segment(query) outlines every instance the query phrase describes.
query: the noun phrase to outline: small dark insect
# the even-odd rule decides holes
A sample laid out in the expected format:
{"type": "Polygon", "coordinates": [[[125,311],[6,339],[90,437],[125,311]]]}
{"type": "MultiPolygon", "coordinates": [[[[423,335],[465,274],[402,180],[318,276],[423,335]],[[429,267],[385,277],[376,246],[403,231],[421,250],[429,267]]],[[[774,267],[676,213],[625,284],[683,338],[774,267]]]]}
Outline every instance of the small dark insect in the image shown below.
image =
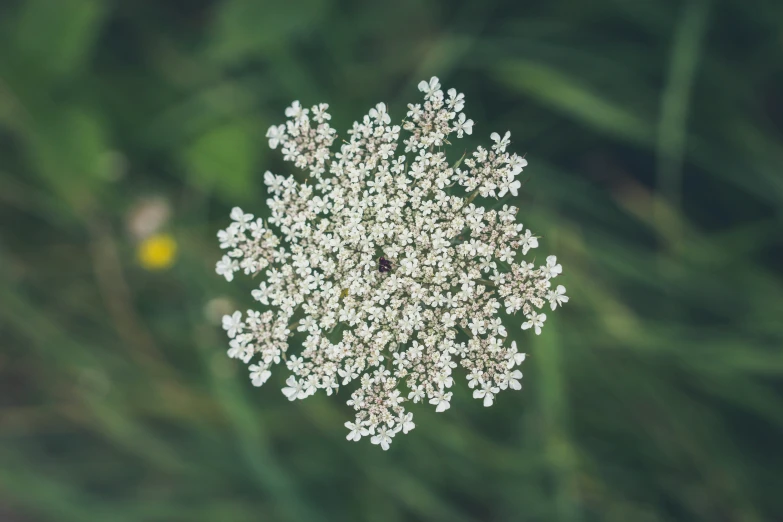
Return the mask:
{"type": "Polygon", "coordinates": [[[382,256],[379,260],[379,272],[383,273],[391,271],[392,265],[391,261],[387,260],[386,258],[382,256]]]}

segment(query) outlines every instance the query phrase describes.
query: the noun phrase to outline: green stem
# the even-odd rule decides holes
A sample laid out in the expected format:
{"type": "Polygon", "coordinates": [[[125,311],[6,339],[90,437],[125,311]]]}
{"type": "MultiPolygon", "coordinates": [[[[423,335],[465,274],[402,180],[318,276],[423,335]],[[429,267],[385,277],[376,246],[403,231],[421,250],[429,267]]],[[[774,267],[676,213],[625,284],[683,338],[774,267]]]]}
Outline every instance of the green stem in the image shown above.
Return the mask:
{"type": "Polygon", "coordinates": [[[492,282],[488,280],[482,279],[476,279],[474,281],[490,288],[497,288],[497,285],[492,282]]]}

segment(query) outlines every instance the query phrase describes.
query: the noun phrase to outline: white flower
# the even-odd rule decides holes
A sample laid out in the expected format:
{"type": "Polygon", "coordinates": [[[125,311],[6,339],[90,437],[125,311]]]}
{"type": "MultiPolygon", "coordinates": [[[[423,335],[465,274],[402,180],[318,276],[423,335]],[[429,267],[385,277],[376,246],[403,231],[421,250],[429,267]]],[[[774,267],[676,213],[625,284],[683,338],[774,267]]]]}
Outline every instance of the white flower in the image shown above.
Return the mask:
{"type": "Polygon", "coordinates": [[[279,144],[285,139],[285,126],[281,125],[275,126],[274,125],[269,127],[266,136],[268,138],[270,149],[276,149],[279,144]]]}
{"type": "Polygon", "coordinates": [[[307,395],[304,385],[301,381],[298,381],[292,374],[286,381],[287,387],[282,388],[282,393],[291,401],[298,399],[304,399],[307,395]]]}
{"type": "MultiPolygon", "coordinates": [[[[448,90],[448,94],[449,98],[447,102],[447,106],[455,112],[459,113],[464,107],[464,94],[460,93],[457,93],[456,89],[452,88],[448,90]]],[[[467,133],[470,134],[470,132],[467,133]]]]}
{"type": "Polygon", "coordinates": [[[245,347],[245,345],[240,338],[231,339],[229,343],[229,349],[226,354],[231,358],[239,358],[241,354],[245,347]]]}
{"type": "Polygon", "coordinates": [[[550,291],[547,297],[550,303],[551,309],[555,310],[557,306],[561,306],[565,303],[570,299],[565,295],[566,290],[563,285],[558,285],[554,291],[550,291]]]}
{"type": "Polygon", "coordinates": [[[526,230],[525,235],[521,238],[522,244],[522,249],[523,255],[527,253],[531,248],[538,248],[538,242],[537,238],[533,236],[530,230],[526,230]]]}
{"type": "Polygon", "coordinates": [[[312,110],[314,119],[319,123],[323,123],[326,121],[331,119],[331,115],[326,112],[329,106],[325,102],[313,107],[312,110]]]}
{"type": "Polygon", "coordinates": [[[251,222],[254,216],[251,214],[246,214],[238,207],[234,207],[232,210],[230,215],[231,219],[235,221],[240,228],[238,229],[242,230],[251,222]]]}
{"type": "Polygon", "coordinates": [[[388,124],[391,122],[390,116],[387,112],[385,103],[381,102],[376,105],[376,108],[371,109],[369,112],[370,117],[378,121],[379,123],[388,124]]]}
{"type": "Polygon", "coordinates": [[[386,428],[387,427],[383,426],[378,429],[378,433],[371,438],[371,443],[376,445],[380,444],[380,445],[384,451],[388,450],[394,435],[394,431],[386,428]]]}
{"type": "Polygon", "coordinates": [[[415,428],[415,424],[413,422],[413,414],[409,412],[400,417],[397,422],[401,427],[403,434],[407,434],[410,431],[415,428]]]}
{"type": "Polygon", "coordinates": [[[242,315],[238,310],[231,315],[224,315],[222,319],[222,323],[223,329],[227,331],[228,336],[231,338],[235,337],[239,333],[241,333],[244,327],[244,324],[241,319],[242,315]]]}
{"type": "Polygon", "coordinates": [[[366,436],[370,433],[367,429],[360,425],[351,422],[347,422],[343,425],[349,429],[349,433],[346,438],[348,439],[346,440],[359,441],[362,436],[366,436]]]}
{"type": "Polygon", "coordinates": [[[547,264],[545,268],[546,273],[549,277],[553,278],[562,273],[562,266],[559,264],[557,264],[556,256],[548,256],[546,259],[547,264]]]}
{"type": "Polygon", "coordinates": [[[439,92],[442,96],[442,91],[440,91],[440,85],[439,81],[437,77],[433,76],[429,82],[421,81],[418,85],[419,90],[425,93],[425,99],[429,99],[438,96],[439,92]]]}
{"type": "Polygon", "coordinates": [[[443,325],[447,328],[451,328],[455,326],[456,322],[456,317],[448,312],[447,312],[445,313],[444,313],[441,319],[443,323],[443,325]]]}
{"type": "Polygon", "coordinates": [[[414,388],[408,395],[408,399],[414,401],[412,402],[417,403],[423,400],[425,396],[424,386],[421,385],[414,388]]]}
{"type": "Polygon", "coordinates": [[[506,148],[510,142],[510,132],[507,131],[502,139],[501,138],[498,133],[492,133],[490,137],[495,143],[492,147],[494,151],[495,150],[499,152],[504,152],[506,148]]]}
{"type": "Polygon", "coordinates": [[[450,400],[453,392],[444,393],[440,392],[428,402],[432,405],[436,405],[436,412],[440,413],[449,409],[450,405],[450,400]]]}
{"type": "Polygon", "coordinates": [[[285,110],[285,114],[288,118],[299,119],[308,114],[308,110],[302,107],[299,101],[294,101],[290,107],[285,110]]]}
{"type": "Polygon", "coordinates": [[[457,133],[457,138],[462,138],[464,133],[469,135],[473,134],[472,133],[473,120],[469,119],[466,120],[466,117],[464,113],[460,113],[455,125],[454,129],[457,133]]]}
{"type": "Polygon", "coordinates": [[[539,314],[534,311],[527,315],[528,321],[522,324],[522,329],[525,330],[532,328],[534,328],[536,335],[540,335],[543,325],[546,319],[546,314],[539,314]]]}
{"type": "Polygon", "coordinates": [[[272,373],[263,366],[255,365],[250,365],[249,368],[251,372],[250,377],[253,385],[257,387],[261,386],[268,380],[272,373]]]}
{"type": "Polygon", "coordinates": [[[474,336],[477,335],[482,334],[486,332],[484,325],[484,321],[478,318],[471,320],[468,324],[468,326],[474,336]]]}
{"type": "Polygon", "coordinates": [[[477,223],[482,220],[485,209],[481,207],[477,207],[472,203],[467,207],[465,208],[464,212],[468,220],[477,223]]]}
{"type": "Polygon", "coordinates": [[[499,253],[499,259],[501,262],[512,263],[515,256],[515,252],[512,249],[507,247],[503,247],[499,253]]]}
{"type": "Polygon", "coordinates": [[[338,375],[343,378],[342,385],[348,385],[351,381],[359,376],[358,372],[357,372],[352,369],[343,370],[342,368],[338,370],[338,375]]]}
{"type": "Polygon", "coordinates": [[[510,349],[508,351],[508,362],[507,367],[510,369],[517,365],[519,365],[524,361],[526,357],[526,353],[518,353],[517,348],[516,341],[512,341],[510,349]]]}
{"type": "Polygon", "coordinates": [[[519,174],[528,163],[526,159],[522,157],[516,157],[512,165],[511,175],[515,177],[519,174]]]}
{"type": "Polygon", "coordinates": [[[503,190],[501,191],[503,194],[498,193],[500,197],[505,194],[506,188],[515,198],[518,194],[518,191],[521,187],[521,182],[514,179],[515,175],[513,172],[510,172],[506,180],[503,185],[503,190]]]}
{"type": "Polygon", "coordinates": [[[239,270],[238,262],[224,255],[221,260],[217,262],[216,269],[216,273],[225,277],[228,282],[232,281],[234,272],[239,270]]]}
{"type": "Polygon", "coordinates": [[[519,381],[524,375],[518,370],[509,370],[505,376],[505,383],[507,387],[516,390],[521,390],[522,386],[519,381]]]}
{"type": "Polygon", "coordinates": [[[231,223],[216,235],[225,255],[216,263],[216,272],[230,281],[238,270],[254,277],[250,293],[259,309],[225,316],[223,324],[229,336],[228,356],[248,363],[252,385],[262,386],[282,360],[289,373],[281,392],[290,400],[303,399],[319,391],[331,396],[343,387],[356,417],[346,424],[349,441],[371,435],[371,442],[387,450],[396,433],[408,433],[415,425],[407,404],[427,401],[440,413],[450,408],[451,389],[463,367],[473,394],[489,407],[500,390],[521,388],[517,367],[526,358],[508,336],[503,313],[521,312],[527,319],[523,326],[539,335],[547,315],[537,313],[548,301],[553,309],[568,301],[563,286],[552,289],[551,279],[563,271],[553,255],[540,267],[524,258],[539,240],[517,220],[518,208],[493,200],[518,193],[522,183],[516,179],[528,161],[508,150],[511,135],[492,133],[492,148],[480,147],[457,158],[446,155],[453,138],[472,133],[473,123],[464,112],[465,97],[452,88],[445,93],[436,77],[419,84],[425,100],[408,106],[406,119],[395,125],[387,105],[379,102],[338,140],[325,103],[306,108],[296,101],[285,110],[287,121],[266,131],[271,149],[279,147],[297,175],[263,173],[268,197],[262,220],[237,208],[231,210],[231,223]]]}
{"type": "Polygon", "coordinates": [[[237,245],[236,230],[230,228],[226,230],[222,230],[218,232],[218,237],[220,244],[220,248],[224,249],[229,248],[235,248],[237,245]]]}
{"type": "Polygon", "coordinates": [[[282,190],[285,179],[281,176],[276,176],[267,170],[264,175],[264,182],[269,188],[272,193],[278,193],[282,190]]]}
{"type": "Polygon", "coordinates": [[[498,387],[492,386],[491,382],[487,382],[482,385],[482,388],[474,390],[473,397],[479,399],[483,399],[483,403],[485,407],[492,406],[495,396],[500,390],[498,387]]]}

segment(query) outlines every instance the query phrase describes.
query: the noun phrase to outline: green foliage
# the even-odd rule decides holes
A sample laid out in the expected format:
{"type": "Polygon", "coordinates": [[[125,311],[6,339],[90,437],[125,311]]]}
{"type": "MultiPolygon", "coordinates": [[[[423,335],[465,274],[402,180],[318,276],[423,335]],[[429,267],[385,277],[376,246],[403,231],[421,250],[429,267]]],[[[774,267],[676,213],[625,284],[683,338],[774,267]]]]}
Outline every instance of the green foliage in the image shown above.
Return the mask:
{"type": "Polygon", "coordinates": [[[766,522],[782,514],[783,426],[783,281],[780,269],[783,192],[783,4],[771,1],[696,0],[645,2],[626,0],[527,2],[263,2],[231,0],[105,2],[89,0],[19,0],[0,5],[0,505],[24,520],[193,521],[602,521],[617,522],[711,521],[766,522]],[[503,394],[490,410],[458,386],[451,409],[440,415],[428,407],[414,408],[417,428],[384,452],[369,444],[345,441],[345,393],[289,404],[280,392],[284,371],[259,390],[251,386],[244,368],[225,356],[226,340],[216,320],[222,299],[241,309],[251,305],[241,285],[226,285],[213,271],[219,253],[215,235],[234,204],[265,216],[262,172],[286,170],[262,137],[291,101],[328,102],[340,130],[381,99],[400,117],[419,80],[433,76],[465,93],[476,137],[511,129],[514,151],[527,152],[529,178],[517,202],[525,224],[543,236],[542,245],[563,263],[570,301],[539,337],[511,332],[528,353],[523,392],[503,394]],[[141,203],[149,195],[164,197],[172,215],[160,230],[176,238],[179,258],[167,272],[148,271],[136,263],[137,237],[128,230],[141,203]]]}
{"type": "Polygon", "coordinates": [[[183,164],[193,182],[204,191],[209,192],[213,191],[231,197],[238,198],[243,194],[258,192],[255,163],[256,151],[262,139],[261,133],[253,126],[254,122],[232,121],[210,129],[187,147],[183,154],[183,164]]]}

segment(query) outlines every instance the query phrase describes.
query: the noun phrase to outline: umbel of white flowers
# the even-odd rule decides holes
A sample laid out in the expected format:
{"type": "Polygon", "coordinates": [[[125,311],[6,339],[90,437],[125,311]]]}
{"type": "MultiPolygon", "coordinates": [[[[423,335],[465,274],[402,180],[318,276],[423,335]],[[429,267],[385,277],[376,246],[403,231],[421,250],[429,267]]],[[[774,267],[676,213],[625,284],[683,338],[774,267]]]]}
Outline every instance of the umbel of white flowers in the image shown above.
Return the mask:
{"type": "Polygon", "coordinates": [[[229,356],[248,364],[252,383],[259,387],[269,379],[272,367],[283,361],[291,373],[282,391],[289,400],[304,399],[322,389],[328,396],[349,384],[354,390],[347,402],[356,412],[354,421],[345,423],[350,441],[366,436],[386,450],[396,434],[409,432],[415,425],[404,403],[426,401],[439,412],[449,409],[456,365],[464,366],[473,396],[489,407],[502,389],[521,389],[519,365],[526,359],[514,342],[507,343],[502,315],[520,312],[528,319],[521,327],[540,334],[547,315],[538,311],[548,303],[552,310],[568,301],[562,284],[553,288],[552,281],[563,270],[552,255],[538,268],[523,257],[539,245],[536,237],[516,220],[517,208],[504,204],[500,210],[488,210],[473,203],[477,197],[498,199],[509,193],[516,196],[526,159],[507,151],[510,135],[491,134],[492,147],[480,147],[452,167],[443,150],[450,139],[472,133],[473,122],[463,114],[464,96],[451,89],[445,95],[437,78],[419,83],[425,102],[408,105],[407,119],[393,126],[385,104],[381,102],[348,131],[350,138],[333,151],[336,132],[330,126],[326,103],[304,109],[297,100],[285,111],[288,121],[267,131],[270,146],[304,172],[305,182],[267,172],[264,179],[271,197],[266,201],[272,213],[267,223],[234,207],[228,228],[218,233],[221,248],[228,251],[217,264],[217,273],[231,281],[237,271],[260,276],[252,295],[265,311],[249,310],[222,318],[230,340],[229,356]],[[288,339],[296,331],[306,337],[297,354],[290,353],[288,339]]]}

